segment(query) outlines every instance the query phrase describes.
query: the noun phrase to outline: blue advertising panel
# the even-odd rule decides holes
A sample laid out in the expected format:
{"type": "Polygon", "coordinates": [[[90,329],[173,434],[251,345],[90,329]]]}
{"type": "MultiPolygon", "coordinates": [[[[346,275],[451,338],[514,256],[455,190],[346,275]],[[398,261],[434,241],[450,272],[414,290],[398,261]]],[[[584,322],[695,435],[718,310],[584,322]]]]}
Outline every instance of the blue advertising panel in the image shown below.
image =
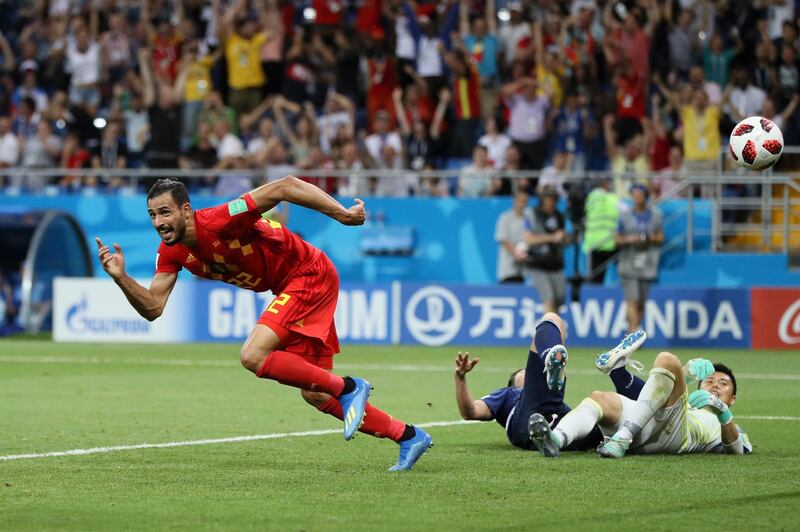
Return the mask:
{"type": "MultiPolygon", "coordinates": [[[[343,344],[418,344],[430,346],[454,345],[527,346],[544,311],[533,289],[527,286],[487,285],[481,286],[409,283],[396,281],[389,283],[343,283],[335,316],[338,334],[343,344]]],[[[103,279],[59,279],[56,284],[54,313],[55,339],[66,341],[242,342],[273,298],[271,293],[256,293],[220,283],[204,281],[178,283],[162,317],[150,324],[138,316],[112,281],[103,279]]],[[[751,343],[751,297],[749,289],[653,288],[646,308],[644,326],[648,334],[648,347],[749,347],[751,343]]],[[[567,345],[603,348],[614,345],[627,331],[625,308],[620,289],[584,286],[580,302],[570,302],[560,310],[567,325],[567,345]]]]}
{"type": "MultiPolygon", "coordinates": [[[[191,283],[194,287],[194,306],[187,324],[193,331],[193,340],[201,342],[243,341],[273,298],[271,292],[257,293],[221,283],[200,281],[191,283]]],[[[341,285],[335,319],[338,335],[342,343],[361,344],[392,344],[393,330],[397,330],[396,300],[399,304],[399,298],[392,298],[393,292],[399,292],[399,283],[369,284],[350,283],[341,285]]]]}
{"type": "MultiPolygon", "coordinates": [[[[545,311],[530,287],[402,284],[402,326],[400,342],[435,346],[451,344],[524,346],[530,341],[536,324],[545,311]]],[[[747,347],[750,343],[750,300],[748,290],[688,289],[653,288],[646,308],[644,325],[649,337],[648,347],[747,347]]],[[[570,302],[560,311],[568,326],[568,345],[583,346],[612,346],[626,333],[625,307],[620,289],[586,286],[581,292],[581,302],[570,302]]]]}

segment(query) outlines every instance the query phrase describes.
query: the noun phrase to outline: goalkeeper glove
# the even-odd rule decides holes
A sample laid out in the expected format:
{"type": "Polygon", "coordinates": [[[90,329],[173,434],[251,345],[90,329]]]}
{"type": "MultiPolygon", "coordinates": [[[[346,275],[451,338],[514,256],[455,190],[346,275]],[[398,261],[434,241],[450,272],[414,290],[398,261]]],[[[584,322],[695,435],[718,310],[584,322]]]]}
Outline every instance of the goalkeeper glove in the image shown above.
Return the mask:
{"type": "Polygon", "coordinates": [[[714,369],[713,365],[709,360],[701,358],[696,358],[688,361],[685,367],[685,382],[688,384],[696,380],[702,381],[714,373],[714,369]]]}
{"type": "Polygon", "coordinates": [[[715,395],[705,390],[696,390],[690,394],[688,398],[690,406],[696,409],[709,408],[715,414],[722,425],[724,425],[732,421],[733,416],[727,405],[715,395]]]}

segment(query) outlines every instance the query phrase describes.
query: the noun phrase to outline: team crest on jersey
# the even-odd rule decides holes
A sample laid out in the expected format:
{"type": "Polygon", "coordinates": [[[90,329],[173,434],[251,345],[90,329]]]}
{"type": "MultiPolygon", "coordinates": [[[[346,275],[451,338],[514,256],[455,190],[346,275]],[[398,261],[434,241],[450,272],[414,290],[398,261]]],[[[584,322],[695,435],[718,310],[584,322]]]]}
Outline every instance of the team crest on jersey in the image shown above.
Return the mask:
{"type": "Polygon", "coordinates": [[[241,199],[234,200],[228,203],[228,208],[230,216],[234,216],[246,212],[248,209],[245,200],[240,198],[241,199]]]}
{"type": "Polygon", "coordinates": [[[210,268],[213,273],[222,274],[227,274],[228,270],[225,264],[217,262],[212,262],[210,266],[210,268]]]}

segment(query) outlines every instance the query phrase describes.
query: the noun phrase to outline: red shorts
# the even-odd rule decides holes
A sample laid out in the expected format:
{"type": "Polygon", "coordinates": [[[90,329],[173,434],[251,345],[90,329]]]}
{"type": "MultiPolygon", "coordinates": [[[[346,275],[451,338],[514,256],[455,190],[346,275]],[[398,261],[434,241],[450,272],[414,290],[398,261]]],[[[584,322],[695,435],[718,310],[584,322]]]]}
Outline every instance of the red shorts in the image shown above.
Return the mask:
{"type": "Polygon", "coordinates": [[[324,369],[333,369],[333,357],[340,349],[334,321],[335,310],[338,301],[339,279],[334,264],[321,252],[316,261],[305,271],[291,278],[271,302],[257,322],[278,331],[285,330],[289,333],[281,337],[283,350],[302,356],[311,363],[324,369]]]}

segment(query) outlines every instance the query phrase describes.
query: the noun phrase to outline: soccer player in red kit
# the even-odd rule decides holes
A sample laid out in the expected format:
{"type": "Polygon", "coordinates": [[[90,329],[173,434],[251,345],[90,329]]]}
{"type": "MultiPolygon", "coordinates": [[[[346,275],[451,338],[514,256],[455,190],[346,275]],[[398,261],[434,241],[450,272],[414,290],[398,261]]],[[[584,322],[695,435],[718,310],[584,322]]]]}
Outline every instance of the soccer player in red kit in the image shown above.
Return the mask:
{"type": "Polygon", "coordinates": [[[161,179],[154,184],[147,196],[148,213],[162,241],[158,249],[155,274],[149,288],[140,285],[125,273],[124,257],[118,244],[114,244],[115,254],[97,238],[98,255],[104,269],[117,284],[140,315],[152,321],[161,315],[182,267],[197,276],[221,281],[258,292],[270,290],[275,296],[255,325],[241,349],[241,364],[258,376],[301,389],[302,398],[318,409],[344,421],[344,439],[349,440],[357,430],[380,438],[387,437],[401,445],[398,461],[390,471],[409,470],[433,443],[431,437],[422,429],[395,419],[367,402],[372,387],[368,382],[356,377],[340,377],[332,372],[334,355],[340,351],[334,320],[334,313],[338,297],[339,279],[335,268],[326,255],[279,224],[261,217],[283,200],[316,210],[346,225],[362,225],[365,219],[364,203],[359,199],[348,209],[317,187],[290,176],[256,188],[239,198],[220,206],[193,211],[186,187],[177,180],[161,179]]]}

